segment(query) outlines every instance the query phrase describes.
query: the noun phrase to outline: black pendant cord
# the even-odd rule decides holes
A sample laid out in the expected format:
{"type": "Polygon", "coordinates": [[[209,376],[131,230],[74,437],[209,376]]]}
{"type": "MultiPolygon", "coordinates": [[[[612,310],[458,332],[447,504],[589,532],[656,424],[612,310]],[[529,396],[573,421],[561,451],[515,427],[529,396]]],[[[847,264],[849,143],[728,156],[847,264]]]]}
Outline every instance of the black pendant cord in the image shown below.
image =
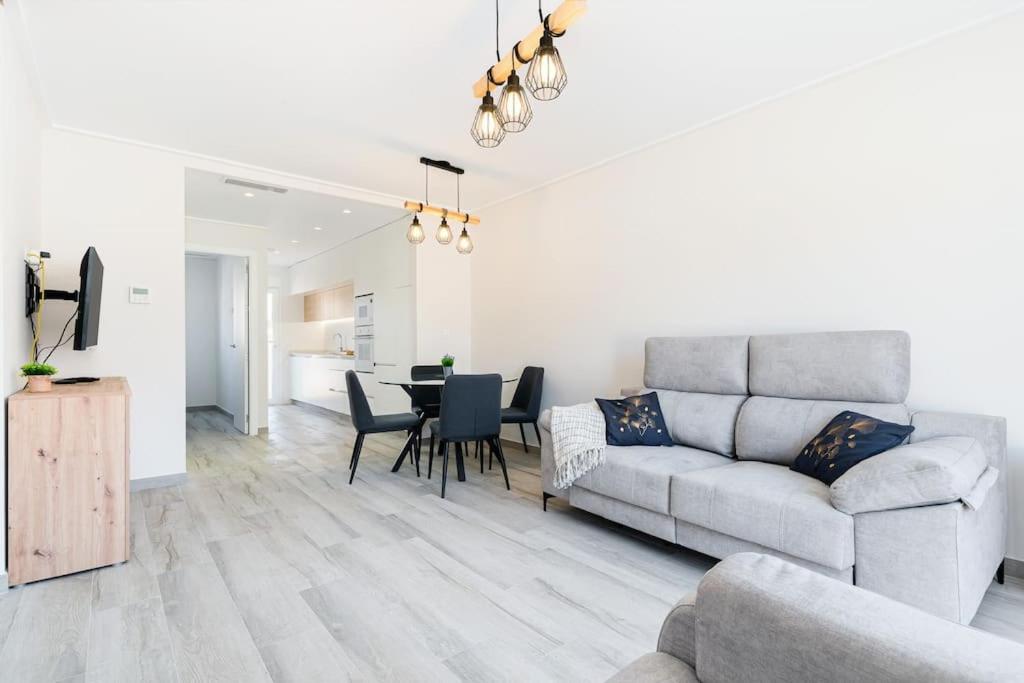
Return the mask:
{"type": "Polygon", "coordinates": [[[425,171],[425,188],[424,203],[429,205],[429,167],[426,165],[424,165],[425,171]]]}
{"type": "Polygon", "coordinates": [[[495,4],[496,30],[495,34],[496,38],[496,53],[497,61],[499,64],[501,60],[500,47],[499,33],[500,23],[500,19],[499,0],[495,0],[495,4]]]}
{"type": "Polygon", "coordinates": [[[538,11],[541,22],[543,25],[546,33],[553,37],[560,37],[564,35],[566,31],[558,32],[552,31],[549,24],[550,15],[545,16],[542,9],[542,0],[538,0],[538,11]]]}

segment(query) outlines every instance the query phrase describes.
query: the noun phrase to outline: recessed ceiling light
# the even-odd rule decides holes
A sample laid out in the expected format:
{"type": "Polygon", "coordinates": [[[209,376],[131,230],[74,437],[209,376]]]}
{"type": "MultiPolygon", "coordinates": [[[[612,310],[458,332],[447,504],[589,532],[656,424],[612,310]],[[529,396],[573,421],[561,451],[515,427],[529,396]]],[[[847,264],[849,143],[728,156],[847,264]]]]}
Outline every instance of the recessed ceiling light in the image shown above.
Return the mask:
{"type": "Polygon", "coordinates": [[[255,195],[254,193],[250,192],[245,192],[244,195],[245,197],[250,198],[254,197],[255,195]]]}
{"type": "Polygon", "coordinates": [[[324,229],[320,226],[315,226],[312,228],[316,231],[321,231],[324,229]]]}
{"type": "Polygon", "coordinates": [[[353,212],[349,209],[343,209],[343,213],[346,214],[350,214],[353,212]]]}
{"type": "Polygon", "coordinates": [[[293,239],[289,241],[293,244],[299,244],[300,242],[300,241],[296,239],[293,239]]]}

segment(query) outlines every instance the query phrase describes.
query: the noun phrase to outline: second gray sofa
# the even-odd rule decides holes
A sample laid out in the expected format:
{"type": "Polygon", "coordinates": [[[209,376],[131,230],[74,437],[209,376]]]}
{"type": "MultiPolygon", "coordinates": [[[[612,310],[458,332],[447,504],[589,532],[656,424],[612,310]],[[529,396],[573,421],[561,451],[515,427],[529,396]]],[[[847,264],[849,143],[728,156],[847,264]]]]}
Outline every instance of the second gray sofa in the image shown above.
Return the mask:
{"type": "MultiPolygon", "coordinates": [[[[656,390],[675,447],[607,447],[605,463],[564,490],[554,488],[550,433],[542,441],[543,494],[567,498],[571,505],[720,559],[745,550],[770,554],[961,623],[969,623],[995,573],[1001,572],[1006,536],[1006,426],[1003,417],[911,410],[906,406],[910,376],[910,339],[903,331],[874,331],[755,336],[655,338],[647,339],[643,390],[656,390]],[[836,415],[846,409],[914,427],[911,444],[948,445],[982,455],[979,470],[970,472],[962,498],[922,501],[920,486],[908,485],[905,498],[891,480],[889,495],[880,499],[852,501],[830,486],[788,468],[803,446],[836,415]],[[935,441],[948,436],[965,437],[960,440],[935,441]]],[[[550,430],[549,411],[540,417],[542,429],[550,430]]]]}

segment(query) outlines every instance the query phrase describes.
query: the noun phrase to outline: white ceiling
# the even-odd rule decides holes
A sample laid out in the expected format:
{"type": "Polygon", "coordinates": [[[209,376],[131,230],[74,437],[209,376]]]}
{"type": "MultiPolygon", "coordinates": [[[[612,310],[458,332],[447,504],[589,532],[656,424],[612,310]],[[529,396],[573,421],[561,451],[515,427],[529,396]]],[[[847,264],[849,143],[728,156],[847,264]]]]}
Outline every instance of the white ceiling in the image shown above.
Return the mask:
{"type": "MultiPolygon", "coordinates": [[[[491,151],[476,147],[468,133],[475,107],[469,88],[494,57],[494,5],[480,0],[390,1],[292,0],[21,0],[47,107],[55,125],[108,134],[412,198],[421,195],[423,169],[416,161],[421,154],[464,165],[463,205],[481,206],[753,103],[1019,4],[1019,0],[646,0],[592,0],[588,14],[557,42],[567,66],[570,85],[557,101],[536,103],[532,126],[491,151]]],[[[537,24],[536,6],[530,1],[502,2],[502,46],[505,50],[537,24]]],[[[437,174],[434,197],[453,203],[452,176],[437,174]]],[[[552,10],[557,0],[545,0],[545,10],[552,10]]]]}
{"type": "Polygon", "coordinates": [[[235,186],[224,182],[226,176],[188,168],[185,180],[186,214],[191,217],[261,227],[269,230],[269,263],[276,265],[292,265],[405,216],[407,212],[402,209],[294,189],[282,194],[235,186]]]}

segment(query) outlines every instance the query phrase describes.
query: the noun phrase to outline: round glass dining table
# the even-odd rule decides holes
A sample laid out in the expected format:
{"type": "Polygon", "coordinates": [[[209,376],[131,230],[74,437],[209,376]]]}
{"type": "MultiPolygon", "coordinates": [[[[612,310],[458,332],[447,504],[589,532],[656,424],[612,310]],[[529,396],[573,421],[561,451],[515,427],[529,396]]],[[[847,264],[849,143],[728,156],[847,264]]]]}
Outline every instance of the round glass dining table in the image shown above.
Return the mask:
{"type": "MultiPolygon", "coordinates": [[[[379,384],[394,386],[400,386],[410,397],[413,404],[419,408],[420,416],[419,432],[422,432],[423,427],[429,419],[438,417],[441,394],[445,383],[445,379],[412,379],[411,374],[398,379],[386,379],[377,380],[379,384]]],[[[459,481],[465,481],[465,470],[461,449],[456,449],[456,463],[457,477],[459,481]]],[[[407,453],[411,454],[409,449],[404,449],[392,467],[392,472],[398,472],[404,462],[407,453]]],[[[518,381],[519,377],[509,377],[501,376],[501,383],[506,384],[518,381]]],[[[498,373],[458,373],[462,374],[500,374],[498,373]]]]}

